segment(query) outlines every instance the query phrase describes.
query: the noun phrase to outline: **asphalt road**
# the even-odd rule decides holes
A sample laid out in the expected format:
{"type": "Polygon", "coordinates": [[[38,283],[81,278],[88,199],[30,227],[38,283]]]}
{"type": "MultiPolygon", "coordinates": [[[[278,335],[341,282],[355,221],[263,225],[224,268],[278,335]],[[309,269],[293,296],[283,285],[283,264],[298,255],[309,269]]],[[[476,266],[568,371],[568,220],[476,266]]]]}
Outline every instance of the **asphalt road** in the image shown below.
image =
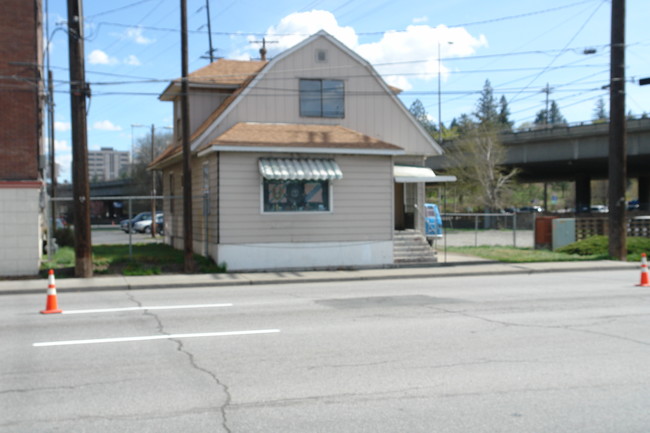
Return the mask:
{"type": "Polygon", "coordinates": [[[520,433],[553,432],[626,433],[650,431],[650,289],[633,286],[639,278],[628,271],[444,278],[189,289],[68,293],[59,295],[59,303],[69,315],[39,315],[46,299],[38,295],[2,296],[0,363],[0,432],[227,432],[256,433],[381,432],[520,433]]]}

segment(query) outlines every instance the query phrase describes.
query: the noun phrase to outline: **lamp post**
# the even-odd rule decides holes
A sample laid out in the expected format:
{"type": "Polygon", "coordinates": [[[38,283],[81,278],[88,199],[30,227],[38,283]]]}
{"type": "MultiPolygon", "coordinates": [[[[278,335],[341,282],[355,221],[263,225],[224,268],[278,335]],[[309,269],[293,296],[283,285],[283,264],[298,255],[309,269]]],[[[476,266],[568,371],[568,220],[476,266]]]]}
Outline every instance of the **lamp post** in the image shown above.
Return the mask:
{"type": "MultiPolygon", "coordinates": [[[[152,170],[151,189],[151,216],[152,220],[151,229],[151,235],[154,239],[156,236],[156,172],[152,170]]],[[[155,125],[151,123],[150,127],[151,133],[150,149],[151,153],[150,158],[150,162],[153,162],[155,158],[155,125]]],[[[132,124],[131,127],[147,127],[146,125],[138,124],[132,124]]],[[[132,134],[132,149],[131,153],[133,154],[133,131],[132,134]]],[[[161,128],[169,129],[173,129],[172,127],[164,126],[161,128]]]]}
{"type": "MultiPolygon", "coordinates": [[[[442,136],[441,103],[441,45],[439,40],[438,43],[438,127],[439,131],[438,136],[438,141],[440,145],[442,142],[442,136]]],[[[447,44],[451,45],[453,42],[447,40],[447,44]]]]}
{"type": "Polygon", "coordinates": [[[131,124],[131,141],[130,162],[130,173],[131,177],[133,175],[134,155],[134,145],[135,141],[134,136],[134,128],[139,127],[146,127],[146,125],[140,124],[131,124]]]}

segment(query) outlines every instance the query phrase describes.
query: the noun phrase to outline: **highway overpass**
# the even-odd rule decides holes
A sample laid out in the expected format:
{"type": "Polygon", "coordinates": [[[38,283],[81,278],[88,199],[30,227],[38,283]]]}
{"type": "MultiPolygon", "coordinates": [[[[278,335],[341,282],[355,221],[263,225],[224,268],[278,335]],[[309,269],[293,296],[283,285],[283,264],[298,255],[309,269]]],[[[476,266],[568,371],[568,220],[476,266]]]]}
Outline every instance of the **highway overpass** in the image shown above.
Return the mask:
{"type": "MultiPolygon", "coordinates": [[[[520,169],[519,179],[524,182],[539,182],[572,181],[576,186],[576,210],[590,205],[590,179],[608,179],[609,123],[592,124],[554,127],[500,134],[507,151],[504,167],[516,167],[520,169]]],[[[650,119],[627,120],[627,166],[628,178],[637,178],[639,182],[639,201],[647,210],[650,206],[650,119]]],[[[427,159],[427,165],[436,171],[442,171],[447,165],[444,155],[427,159]]]]}

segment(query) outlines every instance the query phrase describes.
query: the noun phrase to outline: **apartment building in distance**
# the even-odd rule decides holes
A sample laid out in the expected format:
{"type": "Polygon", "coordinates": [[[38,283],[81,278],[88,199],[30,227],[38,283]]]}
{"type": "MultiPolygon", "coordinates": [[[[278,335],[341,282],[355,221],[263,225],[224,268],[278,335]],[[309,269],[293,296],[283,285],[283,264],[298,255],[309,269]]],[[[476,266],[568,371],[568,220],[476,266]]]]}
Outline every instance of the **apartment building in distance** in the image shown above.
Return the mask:
{"type": "Polygon", "coordinates": [[[111,147],[103,147],[98,151],[88,151],[88,163],[89,177],[91,182],[106,181],[117,179],[124,173],[128,172],[130,165],[130,153],[127,151],[121,151],[115,150],[111,147]]]}

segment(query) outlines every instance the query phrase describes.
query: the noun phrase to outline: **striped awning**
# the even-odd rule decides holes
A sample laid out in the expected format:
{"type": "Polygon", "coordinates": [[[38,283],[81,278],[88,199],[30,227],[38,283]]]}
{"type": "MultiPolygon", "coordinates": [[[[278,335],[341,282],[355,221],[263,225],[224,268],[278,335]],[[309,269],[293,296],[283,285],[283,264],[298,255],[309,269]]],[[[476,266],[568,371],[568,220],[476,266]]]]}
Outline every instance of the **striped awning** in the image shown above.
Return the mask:
{"type": "Polygon", "coordinates": [[[259,167],[260,173],[265,179],[274,180],[332,180],[341,179],[343,176],[339,166],[333,159],[291,159],[269,158],[261,158],[259,161],[259,167]]]}

